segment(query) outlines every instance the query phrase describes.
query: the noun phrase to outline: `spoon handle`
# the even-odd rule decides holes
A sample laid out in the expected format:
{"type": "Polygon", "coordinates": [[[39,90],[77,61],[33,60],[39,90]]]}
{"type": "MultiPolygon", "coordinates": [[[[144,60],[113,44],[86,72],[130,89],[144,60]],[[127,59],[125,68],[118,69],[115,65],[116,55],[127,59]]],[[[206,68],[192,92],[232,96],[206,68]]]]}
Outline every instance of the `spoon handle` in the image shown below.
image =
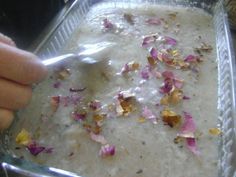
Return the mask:
{"type": "Polygon", "coordinates": [[[47,59],[42,61],[42,63],[46,66],[52,65],[61,61],[67,60],[72,58],[79,57],[77,55],[69,53],[70,54],[66,54],[51,58],[47,59]]]}

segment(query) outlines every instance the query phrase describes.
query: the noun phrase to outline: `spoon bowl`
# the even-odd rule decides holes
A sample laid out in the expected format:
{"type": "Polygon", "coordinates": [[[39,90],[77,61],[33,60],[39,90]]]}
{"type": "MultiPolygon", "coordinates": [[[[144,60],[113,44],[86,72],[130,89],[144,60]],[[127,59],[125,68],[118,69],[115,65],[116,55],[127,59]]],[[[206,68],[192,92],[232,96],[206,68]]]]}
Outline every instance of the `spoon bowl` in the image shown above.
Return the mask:
{"type": "Polygon", "coordinates": [[[63,61],[67,61],[73,59],[79,60],[77,61],[84,64],[94,64],[99,63],[107,59],[106,57],[111,48],[114,47],[115,43],[111,42],[100,42],[98,43],[92,44],[88,44],[82,45],[82,50],[76,54],[75,53],[71,53],[65,54],[55,57],[43,60],[42,63],[46,66],[54,65],[63,61]]]}

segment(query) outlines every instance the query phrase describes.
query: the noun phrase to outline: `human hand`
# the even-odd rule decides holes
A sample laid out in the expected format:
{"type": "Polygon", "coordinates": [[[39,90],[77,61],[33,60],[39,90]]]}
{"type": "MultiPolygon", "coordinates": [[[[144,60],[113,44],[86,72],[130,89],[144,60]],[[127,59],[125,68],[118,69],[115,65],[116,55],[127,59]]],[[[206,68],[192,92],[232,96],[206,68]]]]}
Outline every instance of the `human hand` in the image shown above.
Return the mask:
{"type": "Polygon", "coordinates": [[[14,117],[14,111],[24,107],[28,104],[31,98],[32,94],[31,87],[33,83],[36,83],[43,79],[47,74],[47,70],[46,68],[35,55],[29,52],[21,50],[16,47],[14,42],[9,38],[5,36],[0,33],[0,131],[1,131],[9,127],[14,117]]]}

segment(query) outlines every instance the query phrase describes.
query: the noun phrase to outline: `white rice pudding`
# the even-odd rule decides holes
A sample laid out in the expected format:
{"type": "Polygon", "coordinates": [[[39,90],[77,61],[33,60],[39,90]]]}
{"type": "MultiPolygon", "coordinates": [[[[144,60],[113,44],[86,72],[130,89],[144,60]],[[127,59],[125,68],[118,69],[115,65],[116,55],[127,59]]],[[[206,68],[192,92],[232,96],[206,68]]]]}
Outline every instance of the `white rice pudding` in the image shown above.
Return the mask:
{"type": "Polygon", "coordinates": [[[12,135],[15,139],[21,128],[25,128],[31,135],[33,140],[39,145],[53,148],[51,153],[43,152],[33,156],[23,146],[15,144],[11,145],[21,148],[13,151],[17,155],[36,162],[74,172],[85,177],[134,177],[138,176],[147,177],[217,177],[217,134],[216,130],[218,113],[217,108],[217,65],[216,60],[215,37],[212,21],[212,16],[199,9],[151,5],[132,9],[118,8],[114,9],[99,5],[92,8],[85,18],[83,22],[66,46],[64,52],[77,51],[80,45],[104,41],[116,43],[113,47],[107,51],[105,56],[106,60],[92,65],[82,65],[75,61],[72,61],[64,67],[70,69],[70,71],[52,69],[52,76],[46,81],[36,87],[34,97],[30,106],[25,110],[19,113],[19,124],[15,125],[18,132],[12,135]],[[101,147],[107,144],[113,145],[111,151],[99,152],[101,147]],[[55,102],[50,104],[51,96],[59,96],[60,100],[55,107],[55,102]],[[185,121],[188,114],[191,118],[190,125],[185,121]],[[95,104],[88,106],[90,101],[98,100],[95,104]],[[194,127],[193,123],[197,127],[184,131],[186,127],[194,127]],[[99,144],[97,137],[103,138],[99,144]],[[172,72],[175,76],[169,76],[172,72]],[[163,114],[164,109],[167,115],[163,114]]]}

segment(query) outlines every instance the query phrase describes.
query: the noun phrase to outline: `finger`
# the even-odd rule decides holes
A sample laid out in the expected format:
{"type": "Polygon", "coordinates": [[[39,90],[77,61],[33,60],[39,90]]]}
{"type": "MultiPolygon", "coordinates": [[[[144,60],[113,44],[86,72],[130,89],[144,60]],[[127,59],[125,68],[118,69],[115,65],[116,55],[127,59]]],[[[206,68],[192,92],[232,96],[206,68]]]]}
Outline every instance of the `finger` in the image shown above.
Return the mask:
{"type": "Polygon", "coordinates": [[[16,47],[16,45],[12,39],[6,36],[1,33],[0,34],[0,42],[4,43],[11,46],[16,47]]]}
{"type": "Polygon", "coordinates": [[[5,78],[19,83],[28,85],[33,83],[38,82],[43,79],[46,75],[47,73],[47,69],[37,57],[31,53],[27,52],[11,46],[1,43],[0,44],[0,76],[5,78]]]}
{"type": "Polygon", "coordinates": [[[13,120],[14,116],[13,111],[7,109],[1,108],[0,109],[0,131],[7,129],[11,124],[13,120]]]}
{"type": "Polygon", "coordinates": [[[13,110],[19,109],[24,107],[28,104],[30,100],[32,95],[32,91],[30,87],[18,84],[4,79],[0,78],[0,107],[3,108],[13,110]]]}

